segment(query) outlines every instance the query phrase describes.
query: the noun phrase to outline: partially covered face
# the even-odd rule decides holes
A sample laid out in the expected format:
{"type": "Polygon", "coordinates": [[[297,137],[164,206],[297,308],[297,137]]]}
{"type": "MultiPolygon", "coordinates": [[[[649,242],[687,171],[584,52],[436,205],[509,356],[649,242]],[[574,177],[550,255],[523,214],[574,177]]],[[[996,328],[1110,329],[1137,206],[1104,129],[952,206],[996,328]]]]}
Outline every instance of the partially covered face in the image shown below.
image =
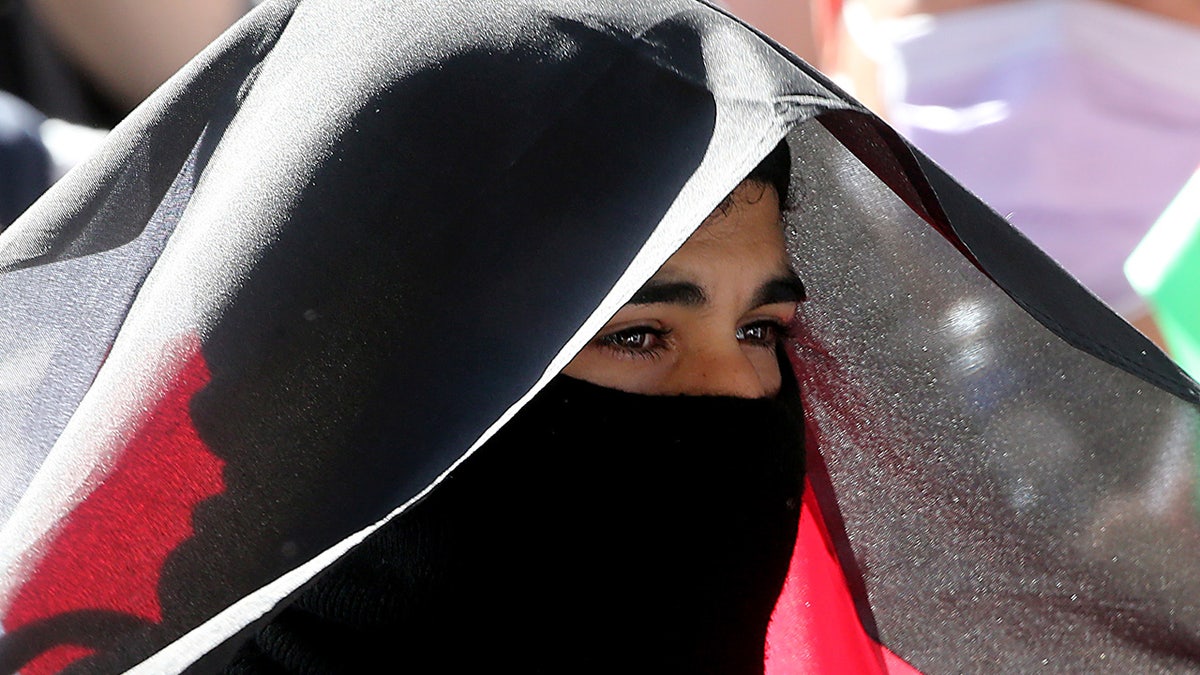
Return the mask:
{"type": "Polygon", "coordinates": [[[776,352],[803,297],[803,287],[788,265],[778,199],[773,188],[747,180],[734,191],[727,206],[714,212],[705,222],[563,370],[566,375],[606,387],[642,394],[724,395],[759,399],[777,393],[782,383],[776,352]]]}

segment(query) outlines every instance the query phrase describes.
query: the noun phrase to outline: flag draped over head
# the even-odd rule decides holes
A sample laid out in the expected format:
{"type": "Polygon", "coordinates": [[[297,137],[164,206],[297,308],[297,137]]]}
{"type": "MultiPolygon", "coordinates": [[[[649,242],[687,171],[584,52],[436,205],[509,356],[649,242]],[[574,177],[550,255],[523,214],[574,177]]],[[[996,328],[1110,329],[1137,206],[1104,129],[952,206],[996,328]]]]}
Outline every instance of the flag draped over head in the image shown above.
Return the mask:
{"type": "MultiPolygon", "coordinates": [[[[761,647],[765,672],[927,672],[1192,668],[1200,657],[1200,548],[1193,492],[1200,392],[1174,365],[953,180],[812,69],[716,8],[690,0],[642,2],[545,0],[361,3],[326,0],[267,1],[197,58],[114,131],[99,155],[70,174],[0,237],[0,626],[0,672],[216,672],[343,555],[369,545],[375,528],[450,489],[459,461],[503,430],[781,138],[792,154],[792,195],[785,219],[791,263],[809,290],[789,352],[804,406],[807,478],[795,547],[761,647]]],[[[403,654],[404,635],[383,648],[403,654]]]]}

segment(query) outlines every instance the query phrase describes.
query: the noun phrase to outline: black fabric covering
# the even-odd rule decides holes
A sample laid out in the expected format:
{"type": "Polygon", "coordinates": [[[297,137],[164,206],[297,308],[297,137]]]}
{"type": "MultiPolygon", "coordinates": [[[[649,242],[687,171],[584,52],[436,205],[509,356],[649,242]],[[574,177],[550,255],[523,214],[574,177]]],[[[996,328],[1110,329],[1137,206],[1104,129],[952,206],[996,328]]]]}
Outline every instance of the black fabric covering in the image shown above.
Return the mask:
{"type": "MultiPolygon", "coordinates": [[[[1200,387],[1166,355],[1137,330],[1106,308],[1099,299],[1072,279],[1069,274],[1017,230],[1007,225],[1003,218],[976,198],[921,152],[916,151],[915,156],[957,235],[985,272],[1029,313],[1069,343],[1193,403],[1200,403],[1200,387]]],[[[1080,247],[1089,245],[1081,240],[1080,247]]]]}
{"type": "Polygon", "coordinates": [[[724,397],[648,396],[619,392],[560,376],[419,504],[381,529],[343,559],[242,649],[228,673],[366,673],[382,664],[397,672],[761,673],[767,623],[785,576],[795,537],[804,461],[798,393],[793,382],[774,399],[748,400],[724,397]]]}
{"type": "MultiPolygon", "coordinates": [[[[355,525],[375,521],[438,477],[453,456],[504,410],[602,297],[666,208],[703,151],[714,113],[710,95],[673,77],[649,59],[642,45],[599,34],[589,26],[562,21],[554,36],[591,46],[572,58],[535,60],[545,45],[533,44],[503,55],[483,46],[443,62],[436,77],[425,71],[381,89],[339,137],[334,156],[317,168],[287,223],[215,326],[203,350],[214,379],[193,401],[192,414],[204,443],[226,462],[227,493],[207,504],[197,519],[197,535],[172,556],[164,573],[163,596],[189,599],[198,569],[213,574],[212,584],[230,603],[254,588],[224,577],[227,566],[277,574],[334,543],[355,525]],[[246,531],[276,531],[297,545],[284,550],[274,538],[248,538],[243,547],[219,547],[233,522],[246,531]],[[541,92],[540,98],[506,95],[518,81],[541,92]],[[487,350],[458,336],[487,335],[487,350]],[[515,260],[536,255],[543,265],[514,265],[515,260]],[[596,194],[622,194],[621,199],[597,200],[596,194]],[[322,359],[337,359],[335,377],[322,359]],[[446,77],[458,81],[454,90],[443,87],[446,77]],[[342,161],[370,155],[372,162],[342,161]]],[[[655,42],[671,44],[674,56],[697,68],[696,44],[669,22],[650,31],[655,42]]]]}

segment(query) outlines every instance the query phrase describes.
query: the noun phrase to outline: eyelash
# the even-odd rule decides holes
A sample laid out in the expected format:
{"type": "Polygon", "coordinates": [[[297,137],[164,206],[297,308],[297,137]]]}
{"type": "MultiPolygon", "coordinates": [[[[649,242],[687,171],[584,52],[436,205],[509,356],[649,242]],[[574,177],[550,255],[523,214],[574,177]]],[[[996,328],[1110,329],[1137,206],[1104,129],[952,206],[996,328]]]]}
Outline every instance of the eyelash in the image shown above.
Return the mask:
{"type": "MultiPolygon", "coordinates": [[[[671,330],[649,326],[633,326],[599,337],[595,344],[624,356],[648,359],[656,358],[668,347],[671,330]],[[645,347],[631,346],[623,341],[640,337],[653,339],[653,344],[645,347]]],[[[751,346],[773,349],[790,334],[790,325],[775,319],[760,319],[739,327],[737,331],[737,339],[751,346]],[[766,329],[766,336],[761,338],[753,338],[745,336],[747,332],[756,329],[766,329]]]]}
{"type": "Polygon", "coordinates": [[[790,326],[776,319],[761,319],[742,326],[738,328],[738,339],[753,346],[768,348],[774,349],[779,343],[789,335],[790,326]],[[766,328],[768,332],[766,338],[745,338],[745,333],[750,329],[766,328]]]}
{"type": "Polygon", "coordinates": [[[600,337],[596,342],[600,346],[625,356],[648,359],[656,358],[667,348],[667,339],[672,330],[656,328],[649,326],[632,326],[600,337]],[[632,338],[639,336],[648,336],[654,339],[654,344],[649,347],[633,347],[622,343],[623,338],[632,338]]]}

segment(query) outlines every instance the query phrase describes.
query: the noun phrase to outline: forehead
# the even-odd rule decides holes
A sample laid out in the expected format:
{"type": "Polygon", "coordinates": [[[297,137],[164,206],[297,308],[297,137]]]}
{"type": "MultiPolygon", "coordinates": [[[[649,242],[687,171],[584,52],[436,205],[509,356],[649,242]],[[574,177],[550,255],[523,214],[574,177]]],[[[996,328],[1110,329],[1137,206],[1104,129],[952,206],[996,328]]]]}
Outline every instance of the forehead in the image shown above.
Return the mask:
{"type": "Polygon", "coordinates": [[[739,265],[775,272],[787,268],[785,241],[778,202],[771,187],[763,189],[753,184],[743,184],[734,193],[729,203],[713,212],[697,230],[664,265],[660,273],[667,273],[680,267],[739,265]]]}

